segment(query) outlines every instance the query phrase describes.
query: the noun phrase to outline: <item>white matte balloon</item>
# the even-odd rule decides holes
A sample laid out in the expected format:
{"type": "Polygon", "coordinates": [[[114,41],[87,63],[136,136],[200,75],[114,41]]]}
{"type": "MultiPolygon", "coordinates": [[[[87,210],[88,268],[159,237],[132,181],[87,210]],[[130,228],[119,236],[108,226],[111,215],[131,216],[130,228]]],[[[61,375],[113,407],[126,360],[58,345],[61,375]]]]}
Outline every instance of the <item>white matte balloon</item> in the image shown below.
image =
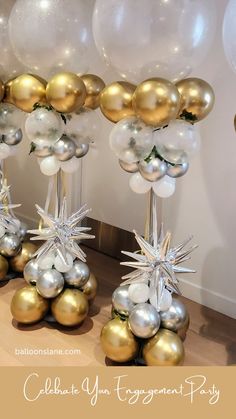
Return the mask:
{"type": "Polygon", "coordinates": [[[9,21],[9,34],[12,45],[18,59],[24,64],[41,75],[45,76],[63,70],[79,73],[83,73],[88,70],[88,66],[90,54],[89,48],[93,40],[91,34],[91,23],[93,6],[94,2],[90,0],[17,0],[12,10],[9,21]]]}
{"type": "Polygon", "coordinates": [[[150,289],[147,284],[141,283],[134,283],[129,286],[128,293],[129,297],[131,301],[137,304],[140,303],[144,303],[148,301],[150,292],[150,289]]]}
{"type": "Polygon", "coordinates": [[[112,129],[110,135],[110,146],[111,148],[119,159],[127,163],[133,163],[145,159],[151,152],[154,144],[154,140],[153,131],[151,127],[146,125],[145,123],[135,117],[130,117],[120,120],[112,129]]]}
{"type": "Polygon", "coordinates": [[[51,269],[53,266],[55,261],[55,257],[53,253],[51,255],[50,253],[45,256],[38,259],[37,262],[40,269],[51,269]]]}
{"type": "Polygon", "coordinates": [[[55,156],[44,157],[40,162],[40,169],[43,174],[47,176],[51,176],[55,174],[59,171],[60,167],[60,163],[56,158],[55,156]]]}
{"type": "MultiPolygon", "coordinates": [[[[169,310],[170,306],[171,308],[172,300],[172,294],[165,288],[164,288],[161,299],[158,309],[158,311],[164,311],[169,310]]],[[[152,293],[152,289],[150,289],[150,297],[149,299],[151,304],[155,307],[156,307],[156,303],[155,298],[156,298],[154,293],[152,293]]]]}
{"type": "Polygon", "coordinates": [[[30,113],[26,120],[25,125],[25,130],[26,134],[30,141],[36,142],[38,140],[47,140],[51,142],[51,143],[55,143],[62,135],[64,131],[64,124],[60,115],[52,110],[48,110],[45,108],[39,108],[34,111],[30,113]]]}
{"type": "Polygon", "coordinates": [[[61,259],[59,255],[56,256],[54,266],[55,264],[55,269],[62,273],[68,272],[73,266],[73,257],[68,253],[67,252],[66,257],[67,263],[65,264],[61,259]]]}
{"type": "Polygon", "coordinates": [[[132,191],[139,194],[143,194],[148,192],[151,188],[152,187],[152,183],[144,179],[138,171],[137,173],[135,173],[131,176],[129,181],[129,185],[132,191]]]}
{"type": "Polygon", "coordinates": [[[64,162],[60,162],[60,166],[63,171],[67,173],[73,173],[79,169],[80,165],[80,160],[78,158],[74,157],[73,157],[69,160],[64,162]]]}
{"type": "Polygon", "coordinates": [[[65,132],[68,137],[73,140],[78,144],[88,144],[95,140],[100,124],[98,116],[95,110],[92,110],[88,108],[83,108],[77,112],[67,115],[67,122],[65,126],[65,132]]]}
{"type": "Polygon", "coordinates": [[[212,43],[215,31],[216,21],[216,9],[214,0],[118,0],[96,0],[93,18],[93,27],[94,37],[98,50],[105,61],[119,72],[122,77],[136,83],[154,76],[160,76],[171,80],[175,80],[186,77],[206,56],[212,43]]]}
{"type": "Polygon", "coordinates": [[[162,179],[158,181],[153,183],[152,186],[154,193],[158,196],[162,198],[167,198],[173,195],[175,191],[175,188],[176,182],[175,178],[172,178],[167,175],[162,178],[162,179]]]}
{"type": "Polygon", "coordinates": [[[197,127],[188,122],[181,120],[176,120],[170,122],[168,126],[154,132],[154,141],[160,155],[166,160],[171,163],[177,164],[181,164],[190,160],[196,153],[200,147],[200,135],[197,127]]]}

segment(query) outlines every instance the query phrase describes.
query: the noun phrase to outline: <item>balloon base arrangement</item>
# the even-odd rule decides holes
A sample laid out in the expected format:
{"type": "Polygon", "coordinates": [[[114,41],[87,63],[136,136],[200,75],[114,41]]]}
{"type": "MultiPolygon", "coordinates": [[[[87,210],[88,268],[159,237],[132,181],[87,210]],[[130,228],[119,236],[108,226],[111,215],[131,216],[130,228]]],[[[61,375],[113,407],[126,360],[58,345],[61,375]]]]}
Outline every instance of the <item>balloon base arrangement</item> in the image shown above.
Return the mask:
{"type": "Polygon", "coordinates": [[[168,231],[165,235],[162,228],[158,236],[157,231],[156,208],[156,195],[151,192],[151,221],[152,231],[147,240],[135,232],[135,237],[140,249],[133,253],[125,251],[121,252],[135,261],[121,262],[121,264],[135,269],[123,277],[124,281],[114,292],[112,298],[112,318],[103,328],[101,334],[101,345],[106,356],[113,361],[121,363],[133,361],[136,365],[161,366],[172,366],[182,364],[184,359],[184,348],[183,344],[189,324],[189,316],[185,307],[179,298],[177,298],[172,294],[180,294],[178,283],[177,274],[192,273],[196,271],[180,265],[189,259],[189,255],[197,246],[186,248],[191,238],[177,246],[171,248],[171,235],[168,231]]]}
{"type": "Polygon", "coordinates": [[[88,314],[89,306],[93,301],[96,295],[97,287],[97,283],[96,279],[85,262],[85,254],[77,242],[84,239],[90,239],[94,237],[86,232],[91,229],[88,227],[77,226],[87,214],[89,210],[84,206],[67,218],[67,205],[66,198],[64,198],[59,209],[58,214],[54,217],[38,206],[37,207],[38,213],[47,227],[36,230],[29,231],[38,236],[31,238],[37,240],[45,240],[45,242],[35,253],[35,257],[28,262],[24,269],[24,277],[28,285],[17,291],[13,297],[11,304],[11,311],[14,319],[18,322],[25,325],[35,323],[44,319],[50,322],[56,322],[63,326],[72,327],[76,327],[82,324],[88,314]]]}

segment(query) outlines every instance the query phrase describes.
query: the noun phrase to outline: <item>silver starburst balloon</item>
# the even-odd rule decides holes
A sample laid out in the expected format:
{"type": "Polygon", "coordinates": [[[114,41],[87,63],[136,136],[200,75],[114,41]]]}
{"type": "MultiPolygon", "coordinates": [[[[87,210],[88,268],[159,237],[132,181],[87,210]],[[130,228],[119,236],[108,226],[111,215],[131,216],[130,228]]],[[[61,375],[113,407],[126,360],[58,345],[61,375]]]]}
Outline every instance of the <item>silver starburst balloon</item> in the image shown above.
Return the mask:
{"type": "Polygon", "coordinates": [[[134,270],[121,278],[125,280],[121,285],[125,285],[133,283],[147,283],[156,297],[151,300],[155,301],[154,307],[159,311],[164,288],[168,288],[172,292],[181,294],[178,285],[179,282],[177,278],[176,274],[181,273],[194,273],[194,270],[178,265],[190,259],[189,254],[198,246],[193,246],[187,249],[186,246],[193,237],[190,237],[178,246],[172,248],[170,247],[171,239],[171,235],[168,231],[164,236],[162,227],[160,235],[157,233],[156,212],[154,209],[153,216],[152,245],[141,236],[134,231],[135,237],[140,247],[141,253],[123,251],[122,253],[134,259],[136,261],[122,262],[121,264],[135,269],[134,270]]]}
{"type": "Polygon", "coordinates": [[[68,252],[84,262],[86,259],[86,255],[78,244],[77,241],[94,238],[94,236],[86,233],[86,232],[92,230],[88,227],[77,226],[86,216],[90,210],[86,209],[86,205],[83,206],[76,212],[69,217],[67,215],[67,203],[66,198],[64,198],[60,209],[58,217],[54,217],[37,205],[36,206],[38,213],[48,227],[35,230],[29,230],[29,233],[38,235],[34,237],[30,240],[44,240],[46,241],[36,252],[37,259],[41,258],[49,252],[54,251],[58,254],[63,263],[67,264],[66,252],[68,252]]]}
{"type": "Polygon", "coordinates": [[[14,208],[20,207],[22,205],[20,204],[11,204],[9,201],[9,194],[10,186],[2,185],[2,187],[0,191],[0,225],[5,228],[8,232],[12,233],[16,233],[19,229],[19,225],[17,222],[18,220],[12,216],[11,211],[14,208]]]}

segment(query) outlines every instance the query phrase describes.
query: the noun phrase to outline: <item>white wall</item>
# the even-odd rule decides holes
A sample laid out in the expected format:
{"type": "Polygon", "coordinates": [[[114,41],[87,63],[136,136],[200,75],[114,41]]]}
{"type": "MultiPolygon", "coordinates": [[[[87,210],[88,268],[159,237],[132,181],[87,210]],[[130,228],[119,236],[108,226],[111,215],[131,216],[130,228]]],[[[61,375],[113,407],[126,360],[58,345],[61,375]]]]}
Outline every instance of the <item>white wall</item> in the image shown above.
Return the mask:
{"type": "MultiPolygon", "coordinates": [[[[236,135],[233,128],[233,118],[236,111],[236,76],[228,66],[223,51],[221,33],[223,14],[227,0],[216,0],[219,18],[218,29],[214,44],[207,59],[193,74],[210,82],[215,90],[216,102],[213,112],[201,125],[202,139],[202,148],[200,154],[193,162],[188,174],[183,178],[178,180],[176,194],[163,203],[165,227],[172,230],[174,243],[180,242],[190,234],[194,234],[194,242],[200,245],[192,257],[191,266],[197,269],[197,274],[183,277],[182,289],[185,296],[202,303],[228,315],[236,318],[236,275],[235,271],[236,249],[236,135]]],[[[129,175],[120,169],[116,158],[110,150],[108,143],[109,131],[112,125],[101,117],[102,127],[97,144],[84,159],[82,175],[82,200],[92,207],[91,217],[128,230],[136,229],[142,234],[146,207],[146,196],[139,196],[130,191],[128,184],[129,175]]],[[[40,173],[34,158],[26,155],[26,143],[22,148],[22,152],[15,162],[9,162],[10,182],[13,187],[14,202],[24,202],[21,212],[27,217],[35,218],[34,202],[44,203],[46,192],[46,179],[40,173]]],[[[73,208],[79,201],[80,194],[78,182],[80,175],[74,183],[73,208]]],[[[110,74],[106,81],[113,79],[110,74]]]]}

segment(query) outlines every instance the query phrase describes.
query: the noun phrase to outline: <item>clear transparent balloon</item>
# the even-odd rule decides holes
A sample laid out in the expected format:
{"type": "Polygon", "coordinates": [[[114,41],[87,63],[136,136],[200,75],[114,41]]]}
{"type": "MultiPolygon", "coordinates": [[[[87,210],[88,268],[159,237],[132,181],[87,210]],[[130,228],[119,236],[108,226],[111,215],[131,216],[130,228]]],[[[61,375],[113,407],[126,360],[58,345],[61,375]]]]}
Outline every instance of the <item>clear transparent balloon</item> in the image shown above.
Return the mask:
{"type": "Polygon", "coordinates": [[[51,110],[48,110],[44,108],[38,108],[29,115],[26,120],[25,125],[25,131],[29,140],[35,142],[38,140],[47,140],[53,143],[59,139],[62,135],[64,131],[64,124],[60,115],[55,112],[51,110]]]}
{"type": "Polygon", "coordinates": [[[223,43],[226,56],[229,63],[233,70],[236,71],[236,24],[235,26],[236,18],[236,3],[234,0],[230,0],[228,3],[225,13],[224,17],[223,26],[223,43]]]}
{"type": "Polygon", "coordinates": [[[94,60],[94,44],[91,26],[94,0],[39,0],[35,1],[29,0],[17,0],[12,10],[9,21],[9,35],[15,53],[18,59],[25,65],[39,74],[46,77],[60,70],[64,69],[78,73],[83,73],[87,71],[89,67],[90,58],[94,60]]]}
{"type": "Polygon", "coordinates": [[[87,108],[83,108],[79,111],[71,114],[66,114],[67,122],[65,128],[65,132],[68,137],[73,140],[78,144],[89,144],[95,140],[99,129],[100,123],[97,113],[93,110],[87,108]]]}
{"type": "Polygon", "coordinates": [[[216,9],[214,0],[200,0],[196,1],[190,0],[118,0],[96,0],[93,18],[93,30],[95,42],[100,53],[106,62],[117,70],[123,78],[135,82],[139,82],[151,76],[161,76],[174,81],[186,77],[205,57],[212,43],[216,25],[216,9]]]}
{"type": "Polygon", "coordinates": [[[14,105],[6,103],[1,103],[0,106],[0,134],[3,135],[8,135],[15,134],[18,129],[21,128],[24,116],[24,113],[14,106],[14,105]]]}
{"type": "Polygon", "coordinates": [[[117,157],[127,163],[133,163],[144,159],[151,153],[154,143],[153,132],[152,128],[146,125],[140,120],[134,117],[123,119],[116,124],[113,128],[110,134],[110,147],[115,153],[117,157]]]}
{"type": "Polygon", "coordinates": [[[185,121],[177,120],[169,123],[168,127],[158,130],[154,132],[154,141],[158,151],[162,157],[166,160],[171,163],[177,164],[181,164],[190,160],[196,153],[200,147],[200,136],[197,126],[185,121]]]}

